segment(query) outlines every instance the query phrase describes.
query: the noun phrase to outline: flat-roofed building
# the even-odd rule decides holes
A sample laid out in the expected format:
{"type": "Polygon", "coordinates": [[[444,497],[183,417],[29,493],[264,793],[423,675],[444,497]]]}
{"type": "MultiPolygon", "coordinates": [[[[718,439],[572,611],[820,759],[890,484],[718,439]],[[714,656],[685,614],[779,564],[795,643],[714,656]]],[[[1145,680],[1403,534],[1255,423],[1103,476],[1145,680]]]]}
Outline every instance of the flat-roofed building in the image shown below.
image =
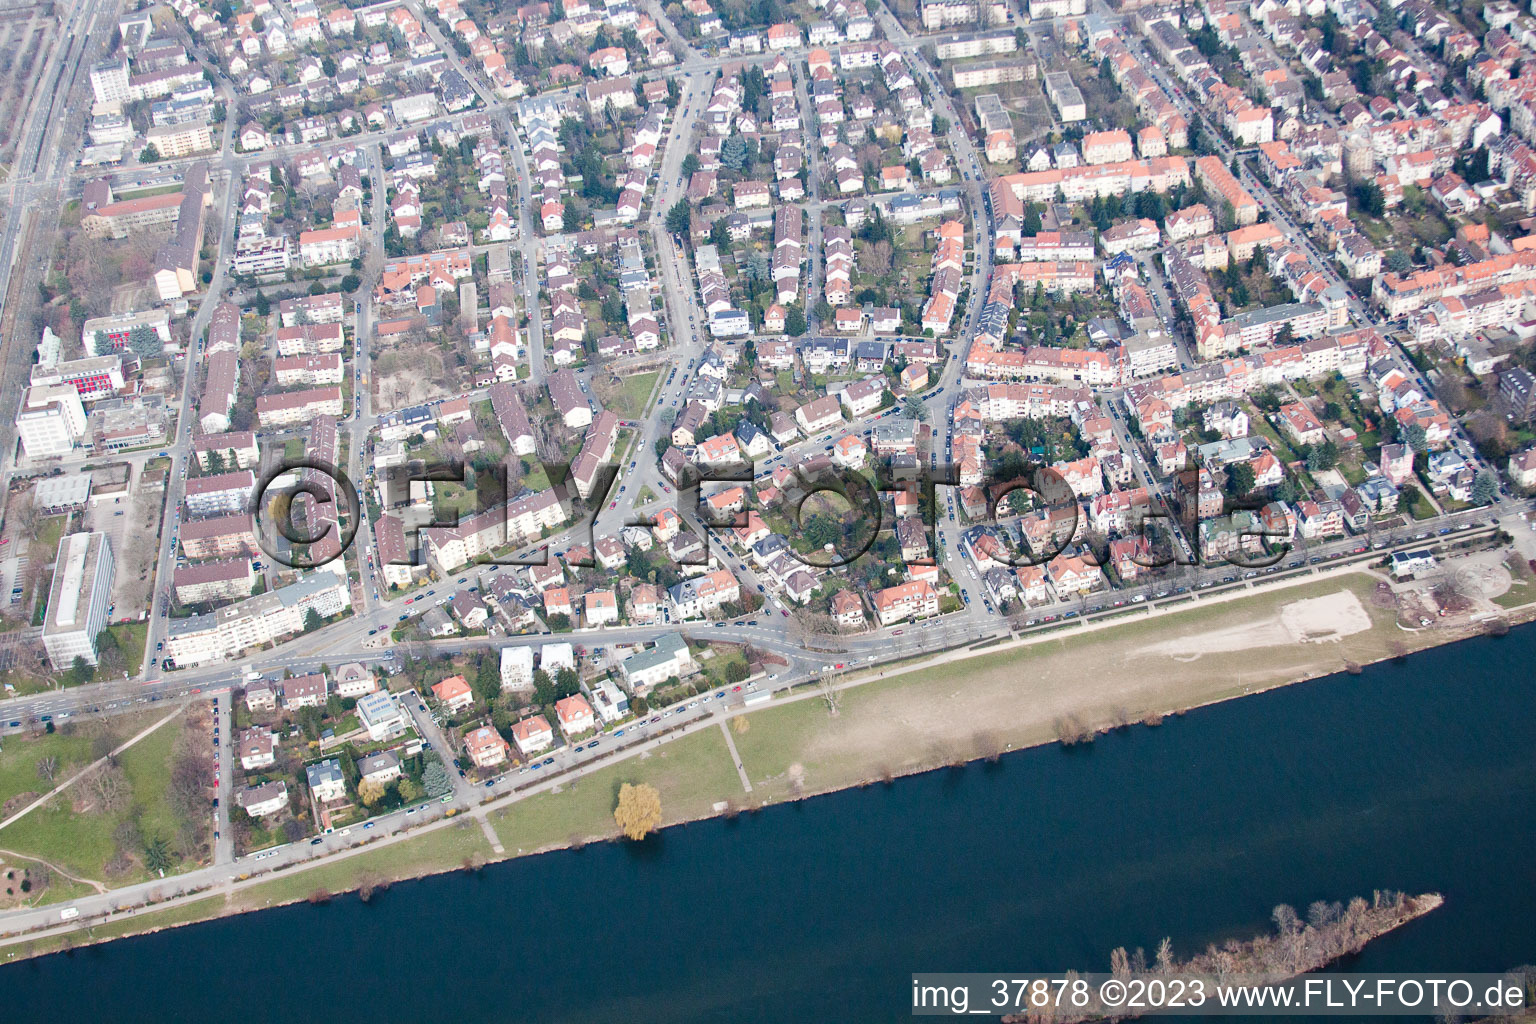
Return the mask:
{"type": "Polygon", "coordinates": [[[44,458],[66,455],[86,437],[87,421],[82,401],[75,387],[65,384],[31,386],[25,391],[16,422],[23,449],[29,458],[44,458]]]}
{"type": "Polygon", "coordinates": [[[1044,75],[1045,92],[1058,109],[1059,119],[1068,123],[1083,120],[1087,117],[1086,104],[1082,95],[1067,72],[1052,72],[1044,75]]]}
{"type": "Polygon", "coordinates": [[[43,643],[55,671],[70,667],[77,656],[92,666],[97,663],[96,637],[107,625],[115,565],[111,545],[105,533],[72,533],[60,539],[43,628],[43,643]]]}
{"type": "Polygon", "coordinates": [[[406,732],[410,724],[407,716],[394,696],[387,690],[376,690],[357,700],[356,707],[360,722],[368,732],[370,740],[377,742],[393,738],[406,732]]]}
{"type": "Polygon", "coordinates": [[[45,514],[57,514],[85,507],[90,498],[93,477],[88,473],[47,476],[38,478],[33,485],[32,502],[34,508],[45,514]]]}
{"type": "Polygon", "coordinates": [[[166,633],[166,655],[179,665],[186,666],[229,659],[254,646],[277,641],[302,630],[308,612],[312,610],[324,620],[350,607],[350,587],[346,579],[322,570],[308,574],[295,583],[208,613],[171,621],[166,633]]]}
{"type": "Polygon", "coordinates": [[[356,224],[350,224],[339,227],[301,232],[299,236],[300,254],[303,263],[310,266],[333,264],[349,261],[360,254],[361,230],[356,224]]]}
{"type": "Polygon", "coordinates": [[[66,384],[74,387],[83,402],[91,402],[114,395],[125,386],[122,364],[122,357],[114,352],[109,354],[59,362],[51,366],[35,365],[32,370],[29,383],[33,385],[66,384]]]}
{"type": "Polygon", "coordinates": [[[152,329],[162,343],[171,343],[172,337],[169,327],[169,311],[163,308],[116,314],[87,320],[82,327],[81,338],[88,351],[100,354],[107,350],[121,351],[136,328],[152,329]]]}
{"type": "Polygon", "coordinates": [[[193,121],[185,123],[151,127],[145,135],[147,145],[154,145],[162,157],[169,159],[181,158],[214,149],[212,129],[206,122],[193,121]]]}
{"type": "Polygon", "coordinates": [[[954,86],[960,89],[981,87],[1003,83],[1020,82],[1025,80],[1033,66],[1016,58],[975,60],[951,66],[951,75],[954,86]]]}

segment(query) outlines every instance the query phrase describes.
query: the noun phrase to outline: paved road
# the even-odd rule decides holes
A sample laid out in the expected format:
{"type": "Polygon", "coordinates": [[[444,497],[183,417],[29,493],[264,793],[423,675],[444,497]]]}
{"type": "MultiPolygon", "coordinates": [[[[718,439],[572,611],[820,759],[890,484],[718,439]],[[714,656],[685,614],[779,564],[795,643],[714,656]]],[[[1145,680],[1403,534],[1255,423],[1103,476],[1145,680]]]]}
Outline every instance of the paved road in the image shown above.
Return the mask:
{"type": "Polygon", "coordinates": [[[217,837],[214,844],[214,864],[227,864],[234,860],[233,843],[229,828],[229,816],[233,793],[234,766],[239,763],[239,751],[235,744],[232,716],[233,699],[227,695],[212,697],[213,724],[213,754],[219,780],[214,793],[217,803],[214,813],[214,830],[217,837]]]}
{"type": "MultiPolygon", "coordinates": [[[[767,679],[720,690],[589,741],[550,752],[538,765],[512,771],[481,787],[459,786],[447,802],[431,802],[381,816],[366,824],[245,857],[235,863],[218,863],[177,877],[81,898],[67,905],[82,915],[68,926],[152,899],[189,900],[212,887],[232,891],[261,882],[261,876],[244,882],[241,877],[332,856],[347,856],[361,843],[391,842],[446,826],[448,810],[467,811],[487,828],[485,816],[512,803],[569,783],[572,779],[607,766],[617,759],[644,755],[661,744],[699,729],[716,727],[720,715],[738,712],[768,689],[776,692],[757,708],[820,697],[816,687],[783,694],[783,688],[838,669],[850,670],[895,656],[911,656],[906,643],[899,635],[845,639],[859,642],[862,650],[822,654],[810,660],[822,662],[809,669],[781,670],[767,679]],[[465,804],[483,798],[486,803],[465,804]]],[[[60,904],[48,907],[0,914],[0,946],[12,942],[31,929],[62,927],[60,904]]],[[[932,647],[962,647],[990,636],[1005,636],[1005,629],[981,636],[955,616],[897,630],[948,638],[932,647]]],[[[1196,595],[1220,599],[1237,596],[1268,580],[1258,578],[1196,595]]],[[[1305,566],[1286,575],[1305,578],[1347,565],[1343,562],[1305,566]]],[[[1146,605],[1149,617],[1172,609],[1153,600],[1146,605]]],[[[835,681],[838,690],[871,681],[835,681]]],[[[1525,528],[1526,541],[1536,550],[1536,538],[1525,528]]],[[[1097,628],[1113,628],[1113,623],[1084,623],[1097,628]]],[[[1356,560],[1374,559],[1375,554],[1364,554],[1356,560]]]]}
{"type": "MultiPolygon", "coordinates": [[[[184,364],[185,384],[178,409],[175,434],[166,447],[170,457],[165,494],[166,519],[162,520],[159,550],[153,573],[156,584],[152,592],[144,662],[146,677],[154,672],[158,645],[164,638],[168,626],[172,595],[169,590],[175,569],[181,506],[192,457],[191,445],[194,434],[193,398],[201,389],[201,367],[206,353],[205,336],[214,308],[222,301],[228,270],[228,259],[234,250],[236,220],[234,213],[242,179],[227,168],[222,172],[223,203],[215,203],[214,212],[221,227],[218,249],[212,269],[212,278],[205,291],[190,329],[188,351],[184,364]]],[[[218,188],[220,183],[210,179],[210,187],[218,188]]]]}
{"type": "MultiPolygon", "coordinates": [[[[778,688],[826,673],[922,654],[1008,633],[1007,625],[975,600],[961,613],[849,637],[806,637],[773,605],[735,622],[582,630],[556,638],[522,637],[513,642],[540,644],[558,639],[592,645],[644,641],[677,630],[694,639],[745,642],[783,658],[785,665],[760,686],[778,688]]],[[[684,81],[683,99],[671,129],[647,226],[656,240],[677,375],[660,386],[656,414],[645,418],[633,468],[622,481],[625,512],[644,511],[637,499],[642,488],[663,488],[655,463],[654,441],[666,431],[670,413],[685,397],[692,369],[706,339],[686,256],[665,236],[664,213],[680,193],[679,170],[697,129],[693,110],[702,109],[718,68],[739,58],[706,58],[684,44],[682,62],[674,71],[684,81]]],[[[168,679],[148,670],[146,683],[117,682],[0,702],[0,730],[46,715],[109,713],[155,701],[221,698],[221,825],[227,823],[229,666],[207,666],[173,673],[168,679]]],[[[1223,566],[1190,569],[1140,588],[1064,602],[1037,610],[1037,622],[1104,612],[1141,596],[1152,609],[1176,591],[1215,592],[1222,587],[1247,589],[1283,572],[1308,573],[1348,556],[1378,557],[1361,551],[1361,540],[1353,538],[1307,547],[1269,573],[1223,566]]],[[[392,652],[373,645],[404,611],[421,607],[416,598],[381,598],[366,581],[358,615],[250,660],[262,673],[301,672],[342,659],[391,664],[392,652]]],[[[449,805],[435,804],[382,817],[375,823],[250,858],[237,867],[228,862],[227,840],[221,838],[214,866],[181,878],[78,902],[84,914],[128,902],[154,889],[231,883],[236,873],[340,851],[356,841],[443,817],[449,805]]],[[[512,773],[486,788],[503,801],[515,798],[508,790],[535,772],[586,771],[622,741],[661,742],[649,737],[659,729],[707,727],[719,706],[736,707],[752,689],[720,691],[624,728],[625,732],[550,754],[551,764],[512,773]]],[[[914,73],[931,84],[937,111],[950,120],[950,141],[979,236],[984,235],[989,214],[979,158],[938,78],[886,7],[877,4],[877,16],[911,59],[914,73]]],[[[980,243],[971,264],[969,312],[949,347],[952,357],[925,401],[947,451],[950,407],[961,386],[964,355],[990,274],[991,247],[980,243]]],[[[521,274],[531,322],[530,345],[536,382],[545,372],[538,311],[538,246],[529,195],[519,196],[521,274]]],[[[226,186],[220,254],[214,280],[194,322],[193,339],[200,340],[213,304],[223,291],[225,259],[232,243],[233,219],[228,215],[234,189],[226,186]]],[[[179,503],[190,430],[190,385],[183,399],[174,450],[171,504],[179,503]]],[[[377,144],[384,133],[368,133],[353,140],[366,149],[376,202],[381,201],[383,180],[377,144]]],[[[1471,510],[1453,521],[1475,525],[1498,515],[1513,528],[1512,513],[1531,509],[1531,503],[1504,502],[1494,510],[1471,510]]],[[[229,125],[219,181],[236,182],[249,160],[269,161],[282,150],[238,158],[227,149],[229,125]]],[[[1419,524],[1376,538],[1381,545],[1422,543],[1444,526],[1419,524]]],[[[806,440],[763,464],[787,463],[848,432],[858,424],[806,440]]],[[[460,639],[419,644],[424,651],[450,653],[504,644],[507,640],[460,639]]],[[[951,512],[940,519],[941,557],[952,557],[959,544],[960,524],[951,512]]],[[[350,427],[355,441],[373,424],[371,409],[362,388],[350,427]]],[[[21,138],[41,137],[40,150],[49,150],[49,169],[60,168],[59,150],[49,148],[44,123],[27,122],[21,138]]],[[[365,284],[360,291],[358,375],[366,364],[365,337],[369,329],[365,284]]],[[[47,922],[58,908],[0,917],[8,928],[47,922]]],[[[176,523],[174,516],[161,540],[162,579],[173,563],[176,523]]],[[[14,251],[22,220],[12,215],[0,240],[0,261],[14,251]]],[[[1265,189],[1254,189],[1273,217],[1300,231],[1265,189]]],[[[504,119],[506,108],[466,69],[487,107],[504,119]]],[[[1203,118],[1151,62],[1160,83],[1197,120],[1203,118]]],[[[750,567],[731,551],[722,556],[750,586],[755,578],[750,567]]],[[[529,181],[525,153],[513,132],[513,163],[522,180],[529,181]]],[[[480,795],[459,779],[451,803],[461,807],[480,795]]],[[[448,741],[429,721],[421,723],[424,734],[446,748],[448,741]]],[[[74,9],[88,27],[95,22],[94,3],[74,9]]],[[[8,185],[13,196],[27,198],[25,176],[8,185]]],[[[444,582],[428,598],[441,603],[455,585],[444,582]]],[[[811,302],[818,277],[814,260],[806,281],[811,302]]],[[[194,377],[200,348],[195,344],[188,358],[189,377],[194,377]]],[[[380,247],[376,238],[369,253],[369,282],[380,247]]],[[[151,648],[162,632],[158,613],[151,628],[151,648]]],[[[363,444],[353,443],[351,463],[357,466],[363,444]]],[[[673,36],[677,30],[657,11],[658,22],[673,36]]],[[[819,224],[820,202],[814,191],[811,200],[819,224]]],[[[373,216],[371,226],[376,236],[383,218],[373,216]]],[[[1235,151],[1221,143],[1225,159],[1235,151]]],[[[561,536],[576,537],[580,526],[561,536]]]]}

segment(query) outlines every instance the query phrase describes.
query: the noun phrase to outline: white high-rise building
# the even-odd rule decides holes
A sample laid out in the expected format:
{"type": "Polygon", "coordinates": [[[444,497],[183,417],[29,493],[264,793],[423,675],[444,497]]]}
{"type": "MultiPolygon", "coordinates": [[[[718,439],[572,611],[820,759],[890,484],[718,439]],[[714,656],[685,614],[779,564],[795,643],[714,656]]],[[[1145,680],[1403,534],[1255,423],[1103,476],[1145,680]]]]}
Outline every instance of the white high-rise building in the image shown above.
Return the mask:
{"type": "Polygon", "coordinates": [[[86,415],[77,388],[68,384],[32,386],[26,390],[17,419],[18,432],[27,456],[31,458],[41,458],[68,454],[86,435],[86,415]]]}
{"type": "Polygon", "coordinates": [[[104,61],[92,66],[90,74],[96,102],[103,104],[119,104],[129,100],[129,66],[127,60],[114,60],[104,61]]]}
{"type": "Polygon", "coordinates": [[[43,643],[55,671],[67,669],[78,656],[93,666],[97,663],[96,636],[107,626],[115,566],[110,541],[104,533],[72,533],[61,538],[43,629],[43,643]]]}

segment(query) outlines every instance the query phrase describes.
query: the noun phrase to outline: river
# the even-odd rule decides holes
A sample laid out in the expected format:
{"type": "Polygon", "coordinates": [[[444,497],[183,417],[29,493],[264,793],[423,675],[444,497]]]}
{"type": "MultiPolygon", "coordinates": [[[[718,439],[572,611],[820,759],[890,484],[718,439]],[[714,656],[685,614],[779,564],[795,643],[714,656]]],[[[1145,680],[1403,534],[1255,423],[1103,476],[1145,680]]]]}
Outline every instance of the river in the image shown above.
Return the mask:
{"type": "Polygon", "coordinates": [[[17,1024],[83,1011],[96,1021],[286,1021],[855,1022],[906,1020],[911,971],[1106,969],[1112,946],[1146,947],[1169,935],[1178,956],[1268,927],[1272,906],[1367,895],[1375,888],[1444,892],[1445,907],[1370,946],[1348,969],[1495,971],[1536,960],[1536,625],[1497,639],[1479,639],[1170,718],[1161,727],[1134,727],[1076,748],[1044,748],[740,816],[674,828],[642,845],[599,844],[393,886],[366,904],[354,895],[234,917],[0,968],[0,1021],[17,1024]]]}

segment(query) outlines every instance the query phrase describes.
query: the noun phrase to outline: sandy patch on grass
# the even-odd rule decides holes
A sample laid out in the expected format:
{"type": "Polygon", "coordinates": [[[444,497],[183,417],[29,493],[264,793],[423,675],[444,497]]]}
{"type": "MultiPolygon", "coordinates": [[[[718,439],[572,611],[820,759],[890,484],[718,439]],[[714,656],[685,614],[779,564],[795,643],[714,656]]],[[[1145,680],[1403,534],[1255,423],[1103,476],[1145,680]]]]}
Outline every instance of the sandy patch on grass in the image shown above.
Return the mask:
{"type": "Polygon", "coordinates": [[[1274,616],[1249,624],[1238,625],[1201,634],[1186,635],[1143,646],[1136,651],[1138,655],[1171,657],[1183,661],[1192,661],[1204,654],[1241,651],[1297,643],[1335,642],[1372,628],[1370,616],[1356,595],[1345,589],[1332,594],[1290,602],[1280,607],[1274,616]]]}
{"type": "MultiPolygon", "coordinates": [[[[1346,580],[1300,583],[1301,593],[1268,590],[1227,603],[1192,604],[1166,617],[1130,618],[1098,633],[1064,632],[1031,646],[923,668],[879,684],[845,690],[835,716],[816,699],[747,715],[753,728],[735,739],[758,798],[775,799],[993,755],[1005,749],[1086,734],[1345,668],[1392,656],[1392,642],[1402,642],[1393,610],[1366,607],[1373,578],[1353,575],[1346,580]]],[[[1413,647],[1444,641],[1448,636],[1425,637],[1413,647]]]]}

